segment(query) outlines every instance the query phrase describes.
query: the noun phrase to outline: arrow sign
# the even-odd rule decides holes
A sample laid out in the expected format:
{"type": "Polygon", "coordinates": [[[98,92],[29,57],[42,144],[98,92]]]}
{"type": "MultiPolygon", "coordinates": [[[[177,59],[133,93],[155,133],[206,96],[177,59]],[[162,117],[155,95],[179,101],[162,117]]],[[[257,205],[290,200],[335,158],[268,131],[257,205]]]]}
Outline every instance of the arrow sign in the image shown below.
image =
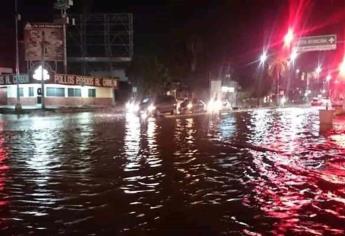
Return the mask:
{"type": "Polygon", "coordinates": [[[298,41],[296,47],[297,52],[319,51],[334,50],[336,49],[336,36],[337,35],[334,34],[330,35],[325,35],[315,36],[301,37],[298,41]]]}

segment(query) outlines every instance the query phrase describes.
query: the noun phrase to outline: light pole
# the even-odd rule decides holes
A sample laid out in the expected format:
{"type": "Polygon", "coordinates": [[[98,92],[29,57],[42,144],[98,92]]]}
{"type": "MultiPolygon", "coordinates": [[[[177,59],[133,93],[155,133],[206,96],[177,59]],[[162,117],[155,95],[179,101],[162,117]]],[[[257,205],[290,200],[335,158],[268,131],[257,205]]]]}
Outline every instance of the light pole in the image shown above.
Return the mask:
{"type": "Polygon", "coordinates": [[[261,65],[263,69],[262,71],[260,70],[259,86],[258,91],[259,91],[257,96],[258,100],[258,105],[261,106],[262,104],[261,100],[262,92],[262,85],[264,76],[263,72],[264,74],[265,68],[265,64],[267,60],[268,56],[266,51],[264,50],[260,56],[259,60],[260,62],[260,67],[261,65]]]}
{"type": "Polygon", "coordinates": [[[44,109],[45,109],[45,99],[44,82],[44,74],[45,54],[45,46],[44,48],[45,41],[45,37],[44,30],[42,30],[41,39],[41,108],[44,109]]]}
{"type": "Polygon", "coordinates": [[[345,56],[344,58],[340,65],[339,66],[339,74],[341,77],[345,77],[345,56]]]}
{"type": "Polygon", "coordinates": [[[16,88],[17,94],[16,99],[17,97],[15,108],[16,111],[20,111],[22,108],[20,101],[20,97],[19,78],[19,52],[18,33],[18,21],[20,16],[18,13],[18,4],[17,0],[15,0],[15,33],[16,51],[16,64],[15,68],[16,78],[16,88]]]}
{"type": "Polygon", "coordinates": [[[290,91],[291,85],[293,82],[293,78],[295,78],[294,74],[295,62],[298,56],[298,54],[296,48],[292,48],[290,55],[289,65],[288,72],[287,90],[286,93],[289,98],[290,94],[290,91]]]}
{"type": "Polygon", "coordinates": [[[327,87],[327,99],[329,99],[330,95],[330,82],[332,78],[332,77],[329,73],[326,77],[327,87]]]}
{"type": "Polygon", "coordinates": [[[63,32],[64,48],[64,74],[67,74],[67,49],[66,40],[67,42],[66,37],[66,25],[67,21],[66,23],[67,17],[66,10],[64,9],[60,11],[62,12],[61,13],[63,21],[63,32]]]}

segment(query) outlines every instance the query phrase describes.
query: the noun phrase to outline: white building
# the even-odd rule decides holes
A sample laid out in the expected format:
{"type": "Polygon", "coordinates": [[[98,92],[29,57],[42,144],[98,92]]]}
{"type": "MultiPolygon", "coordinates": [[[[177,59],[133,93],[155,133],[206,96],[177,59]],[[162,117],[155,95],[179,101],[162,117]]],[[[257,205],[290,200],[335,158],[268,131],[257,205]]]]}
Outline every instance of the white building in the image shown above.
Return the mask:
{"type": "MultiPolygon", "coordinates": [[[[68,107],[85,106],[110,106],[114,104],[114,92],[117,87],[117,80],[113,78],[106,78],[85,76],[69,75],[64,75],[54,74],[52,79],[46,80],[44,83],[44,91],[45,105],[57,107],[64,106],[68,107]]],[[[22,75],[19,78],[19,88],[20,102],[23,106],[27,105],[33,106],[41,104],[42,90],[41,82],[33,79],[26,75],[22,75]]],[[[16,75],[5,75],[0,77],[0,105],[15,105],[17,102],[17,94],[16,75]]]]}

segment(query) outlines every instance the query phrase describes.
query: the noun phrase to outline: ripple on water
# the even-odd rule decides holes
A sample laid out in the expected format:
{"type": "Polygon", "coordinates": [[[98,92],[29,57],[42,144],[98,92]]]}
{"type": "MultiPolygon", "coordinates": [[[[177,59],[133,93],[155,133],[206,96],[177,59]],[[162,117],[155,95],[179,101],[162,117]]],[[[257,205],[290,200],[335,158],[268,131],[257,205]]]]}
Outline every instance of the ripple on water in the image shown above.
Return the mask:
{"type": "Polygon", "coordinates": [[[65,116],[55,115],[43,117],[25,117],[1,116],[0,133],[0,228],[5,234],[108,234],[141,235],[145,234],[172,235],[218,234],[249,235],[343,235],[345,218],[345,187],[344,130],[340,120],[330,133],[319,135],[316,109],[293,108],[275,110],[264,109],[215,117],[201,117],[182,119],[154,119],[142,120],[136,116],[121,117],[110,114],[84,113],[65,116]]]}

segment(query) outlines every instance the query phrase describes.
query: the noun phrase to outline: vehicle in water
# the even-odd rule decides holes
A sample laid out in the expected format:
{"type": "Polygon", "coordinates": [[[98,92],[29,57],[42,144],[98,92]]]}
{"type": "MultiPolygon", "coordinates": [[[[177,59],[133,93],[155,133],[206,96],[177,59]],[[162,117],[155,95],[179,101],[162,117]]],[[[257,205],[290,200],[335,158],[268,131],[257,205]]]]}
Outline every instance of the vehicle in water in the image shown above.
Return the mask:
{"type": "Polygon", "coordinates": [[[311,102],[311,106],[321,106],[322,105],[322,101],[318,98],[313,98],[311,102]]]}
{"type": "MultiPolygon", "coordinates": [[[[139,104],[138,103],[138,108],[137,113],[141,115],[142,116],[154,116],[163,114],[167,113],[171,114],[175,114],[176,110],[177,102],[175,98],[176,97],[163,95],[164,96],[151,97],[147,97],[141,100],[139,104]]],[[[136,105],[135,108],[137,107],[136,105]]]]}
{"type": "Polygon", "coordinates": [[[178,108],[178,112],[179,114],[198,113],[205,112],[206,110],[206,104],[201,100],[194,98],[192,99],[186,98],[179,104],[178,108]]]}
{"type": "Polygon", "coordinates": [[[159,96],[155,98],[153,104],[155,107],[155,114],[157,115],[167,113],[171,114],[175,114],[176,112],[177,105],[177,101],[174,96],[170,96],[164,95],[163,96],[159,96]]]}

